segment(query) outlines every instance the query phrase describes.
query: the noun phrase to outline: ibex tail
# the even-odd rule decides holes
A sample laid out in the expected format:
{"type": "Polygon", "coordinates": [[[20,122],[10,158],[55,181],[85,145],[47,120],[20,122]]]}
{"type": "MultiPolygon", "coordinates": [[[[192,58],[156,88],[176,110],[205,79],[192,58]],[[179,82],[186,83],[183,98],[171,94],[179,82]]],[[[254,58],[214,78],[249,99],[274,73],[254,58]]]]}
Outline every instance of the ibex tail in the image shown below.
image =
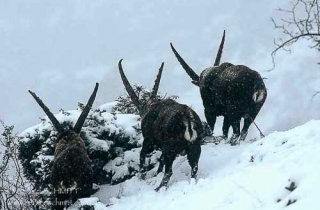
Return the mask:
{"type": "Polygon", "coordinates": [[[186,127],[185,134],[184,132],[184,137],[187,141],[194,142],[197,138],[198,136],[197,131],[195,127],[196,126],[194,122],[194,118],[193,113],[189,110],[188,109],[188,113],[184,119],[183,122],[186,127]]]}
{"type": "Polygon", "coordinates": [[[267,96],[267,94],[266,90],[262,81],[258,83],[254,86],[254,92],[252,97],[254,102],[257,103],[264,101],[267,96]]]}

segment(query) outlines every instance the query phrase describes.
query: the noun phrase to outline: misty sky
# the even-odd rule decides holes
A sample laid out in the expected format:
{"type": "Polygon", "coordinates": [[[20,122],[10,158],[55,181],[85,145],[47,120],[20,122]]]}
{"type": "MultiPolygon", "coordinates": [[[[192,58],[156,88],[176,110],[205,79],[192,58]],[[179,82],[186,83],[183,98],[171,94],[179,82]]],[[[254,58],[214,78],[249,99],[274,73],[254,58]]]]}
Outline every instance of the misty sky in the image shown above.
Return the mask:
{"type": "MultiPolygon", "coordinates": [[[[282,51],[276,54],[276,69],[271,72],[264,71],[272,67],[270,53],[274,49],[273,38],[282,36],[280,31],[275,30],[269,17],[280,17],[275,8],[287,6],[286,1],[265,1],[249,0],[237,1],[227,0],[223,1],[201,0],[194,1],[178,0],[149,1],[145,0],[121,1],[117,0],[99,1],[18,1],[0,0],[0,118],[8,124],[14,124],[19,132],[37,123],[44,114],[26,90],[30,89],[37,93],[51,109],[56,114],[60,108],[67,110],[76,108],[79,101],[86,102],[96,82],[101,84],[94,107],[114,100],[124,91],[117,68],[118,60],[124,58],[123,67],[131,83],[138,83],[151,88],[156,74],[161,62],[166,62],[160,87],[160,92],[181,96],[179,101],[191,105],[204,120],[202,103],[198,88],[191,83],[189,78],[179,64],[171,51],[169,44],[171,41],[192,68],[199,73],[213,63],[223,30],[226,29],[226,40],[222,60],[237,64],[242,64],[260,72],[262,76],[267,78],[268,98],[256,121],[265,133],[277,130],[284,130],[303,123],[311,119],[319,119],[320,98],[311,99],[312,94],[320,88],[320,76],[319,67],[316,63],[319,59],[319,53],[314,49],[309,48],[310,43],[302,41],[292,46],[292,54],[282,51]]],[[[258,133],[251,127],[251,136],[258,133]]],[[[216,130],[222,130],[219,125],[216,130]]]]}

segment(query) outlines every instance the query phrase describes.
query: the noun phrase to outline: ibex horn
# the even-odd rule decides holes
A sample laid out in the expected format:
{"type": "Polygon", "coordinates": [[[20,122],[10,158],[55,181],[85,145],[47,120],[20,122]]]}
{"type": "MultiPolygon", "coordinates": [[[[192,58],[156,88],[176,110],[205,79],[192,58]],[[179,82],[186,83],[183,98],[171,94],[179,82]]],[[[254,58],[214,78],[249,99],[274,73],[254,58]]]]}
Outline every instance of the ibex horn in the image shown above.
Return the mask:
{"type": "Polygon", "coordinates": [[[222,55],[223,49],[225,38],[225,31],[224,29],[223,35],[219,48],[215,61],[214,66],[219,66],[222,55]]]}
{"type": "Polygon", "coordinates": [[[192,83],[196,85],[199,85],[199,77],[192,69],[183,59],[176,50],[173,46],[171,42],[170,44],[171,48],[177,59],[182,66],[184,68],[186,72],[191,78],[193,80],[192,83]]]}
{"type": "Polygon", "coordinates": [[[118,64],[118,66],[121,77],[122,80],[126,90],[128,93],[132,101],[141,114],[141,105],[139,101],[139,99],[135,93],[133,89],[125,75],[123,70],[122,65],[121,63],[123,59],[121,59],[118,64]]]}
{"type": "Polygon", "coordinates": [[[48,117],[50,121],[51,121],[53,125],[57,132],[58,131],[60,133],[64,131],[64,130],[60,123],[59,122],[52,113],[49,109],[35,93],[30,90],[29,91],[29,92],[33,97],[39,105],[43,110],[48,117]]]}
{"type": "Polygon", "coordinates": [[[96,96],[98,90],[99,84],[100,83],[96,83],[94,90],[89,99],[86,105],[78,119],[75,125],[73,130],[77,133],[81,133],[80,132],[85,121],[89,113],[96,96]]]}
{"type": "Polygon", "coordinates": [[[159,87],[160,82],[163,69],[164,65],[164,62],[162,62],[161,66],[158,73],[154,84],[150,98],[153,99],[155,99],[156,98],[159,87]]]}

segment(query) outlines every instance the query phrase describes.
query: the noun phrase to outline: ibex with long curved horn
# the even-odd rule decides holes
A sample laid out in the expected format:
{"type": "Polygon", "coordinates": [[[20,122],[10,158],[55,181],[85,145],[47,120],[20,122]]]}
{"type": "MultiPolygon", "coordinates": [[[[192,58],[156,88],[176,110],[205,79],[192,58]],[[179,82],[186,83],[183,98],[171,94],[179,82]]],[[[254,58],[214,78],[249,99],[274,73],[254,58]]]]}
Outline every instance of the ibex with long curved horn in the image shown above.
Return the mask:
{"type": "Polygon", "coordinates": [[[58,132],[57,143],[55,149],[53,164],[51,174],[51,179],[54,193],[54,197],[52,205],[52,209],[64,209],[65,206],[71,205],[71,201],[74,202],[79,198],[91,196],[93,184],[93,172],[90,163],[91,162],[89,158],[83,141],[80,136],[80,132],[87,116],[95,99],[98,88],[98,84],[97,82],[95,88],[86,105],[73,128],[66,129],[62,126],[49,109],[36,94],[29,90],[30,93],[46,114],[52,123],[54,128],[58,132]]]}
{"type": "Polygon", "coordinates": [[[224,31],[220,46],[213,67],[206,68],[199,76],[193,70],[183,59],[178,53],[171,43],[170,44],[173,52],[180,63],[192,80],[192,83],[199,86],[202,99],[205,110],[205,115],[209,125],[213,131],[217,116],[224,116],[223,129],[223,137],[228,139],[228,132],[231,125],[233,129],[233,134],[230,140],[231,145],[236,144],[238,140],[244,140],[247,135],[248,129],[258,114],[266,99],[267,95],[267,91],[264,83],[259,73],[243,65],[234,65],[230,63],[224,63],[220,64],[225,37],[225,33],[224,31]],[[244,118],[244,124],[240,135],[240,124],[241,118],[244,118]]]}
{"type": "Polygon", "coordinates": [[[165,174],[159,186],[155,189],[158,190],[162,187],[167,185],[172,174],[172,165],[177,155],[185,152],[191,167],[191,177],[195,179],[198,169],[198,163],[201,151],[200,142],[203,130],[201,121],[197,114],[192,109],[186,105],[180,104],[171,99],[160,100],[156,99],[164,63],[160,67],[150,98],[145,105],[141,104],[131,85],[124,74],[120,60],[118,65],[120,74],[124,85],[135,106],[138,108],[141,118],[141,128],[144,139],[140,156],[140,169],[144,167],[146,155],[151,152],[156,148],[158,148],[162,150],[159,167],[157,173],[162,172],[164,165],[165,167],[165,174]]]}

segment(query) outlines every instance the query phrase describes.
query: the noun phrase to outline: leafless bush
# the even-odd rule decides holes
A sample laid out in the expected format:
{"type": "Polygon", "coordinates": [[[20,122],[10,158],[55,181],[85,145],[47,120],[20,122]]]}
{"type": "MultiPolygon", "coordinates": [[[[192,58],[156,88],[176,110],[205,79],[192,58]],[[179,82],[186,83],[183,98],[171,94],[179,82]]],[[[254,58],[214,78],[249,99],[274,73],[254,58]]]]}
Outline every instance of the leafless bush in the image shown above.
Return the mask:
{"type": "Polygon", "coordinates": [[[37,195],[32,192],[32,184],[26,181],[23,176],[23,171],[20,162],[18,158],[18,138],[17,134],[13,133],[14,126],[9,126],[5,125],[3,121],[0,120],[0,123],[4,130],[0,138],[0,157],[2,158],[2,162],[0,162],[0,210],[8,210],[23,209],[27,210],[32,209],[39,209],[37,206],[37,195]]]}
{"type": "Polygon", "coordinates": [[[301,39],[311,40],[314,44],[310,48],[318,48],[320,51],[320,0],[290,0],[291,8],[287,9],[279,8],[277,10],[280,14],[281,18],[276,18],[278,19],[271,18],[275,28],[281,30],[284,35],[284,38],[279,38],[274,40],[275,46],[276,44],[276,49],[271,53],[273,62],[273,69],[274,67],[274,56],[276,52],[280,49],[290,51],[290,46],[294,43],[301,39]]]}

